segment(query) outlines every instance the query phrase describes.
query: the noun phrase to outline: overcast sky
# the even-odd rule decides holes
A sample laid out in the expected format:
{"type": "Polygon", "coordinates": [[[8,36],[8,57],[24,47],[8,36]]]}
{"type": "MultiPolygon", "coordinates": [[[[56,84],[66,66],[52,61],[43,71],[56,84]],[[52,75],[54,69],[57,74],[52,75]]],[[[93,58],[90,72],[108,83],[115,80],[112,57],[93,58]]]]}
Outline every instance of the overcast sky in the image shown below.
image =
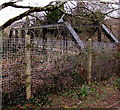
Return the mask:
{"type": "MultiPolygon", "coordinates": [[[[0,21],[0,25],[1,25],[6,21],[11,18],[18,15],[23,12],[27,10],[25,9],[20,9],[9,7],[5,8],[4,9],[0,11],[0,17],[1,15],[0,21]]],[[[50,4],[48,3],[54,0],[23,0],[23,2],[19,2],[16,4],[20,5],[24,5],[37,6],[44,6],[48,4],[50,4]]],[[[0,5],[5,2],[11,1],[9,0],[0,0],[0,5]]],[[[115,1],[113,0],[103,0],[106,1],[115,1]]]]}
{"type": "MultiPolygon", "coordinates": [[[[9,7],[6,8],[0,11],[0,16],[1,16],[0,20],[0,24],[1,26],[4,22],[13,17],[20,14],[21,13],[25,11],[25,9],[20,9],[9,7]]],[[[24,4],[25,5],[38,6],[44,6],[48,4],[50,2],[54,0],[23,0],[23,2],[19,2],[16,4],[23,5],[24,4]]],[[[0,5],[5,2],[11,1],[9,0],[0,0],[0,5]]]]}

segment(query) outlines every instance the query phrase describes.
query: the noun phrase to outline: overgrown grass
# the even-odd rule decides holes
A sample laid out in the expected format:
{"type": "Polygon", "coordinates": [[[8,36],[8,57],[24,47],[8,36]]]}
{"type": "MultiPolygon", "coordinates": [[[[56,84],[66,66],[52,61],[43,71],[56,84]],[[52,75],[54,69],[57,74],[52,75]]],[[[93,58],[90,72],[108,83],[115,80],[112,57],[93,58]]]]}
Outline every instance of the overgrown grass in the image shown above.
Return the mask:
{"type": "MultiPolygon", "coordinates": [[[[116,81],[120,80],[119,79],[115,77],[113,77],[101,82],[93,81],[90,87],[86,84],[82,85],[83,86],[79,85],[71,88],[72,89],[61,91],[56,92],[58,93],[48,93],[47,91],[45,92],[38,92],[32,99],[28,100],[25,99],[25,96],[17,97],[18,98],[12,97],[15,99],[11,99],[11,103],[10,101],[5,108],[5,109],[10,110],[18,109],[22,109],[26,110],[32,108],[32,109],[43,108],[89,108],[89,105],[94,104],[95,104],[97,100],[102,100],[100,99],[106,98],[112,96],[112,95],[117,93],[118,87],[118,85],[116,85],[116,81]]],[[[4,109],[4,106],[3,107],[4,109]]]]}
{"type": "MultiPolygon", "coordinates": [[[[3,108],[4,106],[6,110],[12,109],[10,110],[22,108],[23,109],[34,108],[32,109],[39,108],[84,108],[89,107],[89,104],[93,104],[98,100],[105,98],[116,92],[119,88],[120,86],[120,82],[119,78],[113,77],[110,79],[111,75],[112,77],[116,71],[115,65],[114,64],[116,60],[113,56],[102,54],[101,55],[94,53],[92,59],[93,66],[92,70],[94,70],[91,72],[94,72],[92,76],[93,81],[91,86],[88,86],[86,82],[87,80],[87,50],[75,55],[74,54],[66,53],[62,54],[52,53],[48,55],[38,55],[32,56],[32,76],[33,74],[35,79],[36,77],[36,82],[32,82],[32,83],[35,87],[37,82],[41,79],[44,83],[44,85],[38,85],[37,91],[33,94],[33,98],[29,100],[26,100],[25,91],[25,87],[19,87],[19,90],[15,91],[11,93],[3,93],[3,108]],[[113,70],[112,73],[109,69],[113,70]],[[112,68],[110,68],[111,66],[112,64],[112,68]],[[37,67],[37,72],[36,70],[37,67]],[[98,77],[95,76],[97,75],[98,77]]],[[[24,65],[21,66],[21,61],[18,60],[18,61],[14,66],[6,68],[7,69],[3,72],[9,71],[9,76],[12,69],[11,74],[12,72],[14,78],[16,78],[15,74],[22,74],[25,72],[22,72],[24,68],[21,67],[25,65],[23,60],[22,60],[24,65]],[[16,71],[15,69],[16,66],[16,71]]],[[[25,85],[25,82],[21,84],[25,85]]],[[[19,81],[23,81],[23,78],[22,80],[19,81]]],[[[18,78],[17,81],[19,80],[18,78]]]]}

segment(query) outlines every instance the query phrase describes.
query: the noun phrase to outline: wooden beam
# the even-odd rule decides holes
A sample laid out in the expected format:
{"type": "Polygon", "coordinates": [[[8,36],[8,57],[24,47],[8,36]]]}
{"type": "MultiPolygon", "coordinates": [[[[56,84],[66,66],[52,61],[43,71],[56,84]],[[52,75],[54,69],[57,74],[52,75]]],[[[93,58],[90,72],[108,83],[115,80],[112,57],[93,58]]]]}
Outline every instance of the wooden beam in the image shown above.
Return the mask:
{"type": "Polygon", "coordinates": [[[9,39],[10,37],[11,39],[12,35],[13,32],[11,28],[9,35],[9,39]]]}
{"type": "Polygon", "coordinates": [[[116,37],[105,24],[101,24],[102,29],[106,36],[111,42],[120,43],[118,39],[116,37]]]}
{"type": "Polygon", "coordinates": [[[101,26],[99,26],[98,29],[98,41],[101,42],[101,26]]]}
{"type": "Polygon", "coordinates": [[[64,26],[64,24],[62,23],[58,24],[51,24],[45,25],[35,26],[31,26],[23,28],[14,28],[10,29],[13,31],[16,30],[25,30],[34,29],[38,29],[49,28],[53,28],[51,29],[56,28],[58,28],[59,26],[59,28],[64,26]]]}
{"type": "Polygon", "coordinates": [[[45,28],[43,28],[42,36],[43,42],[43,53],[46,54],[47,53],[47,49],[46,51],[47,47],[47,39],[46,35],[47,29],[45,28]]]}
{"type": "Polygon", "coordinates": [[[69,31],[72,36],[72,37],[73,38],[82,50],[84,47],[84,45],[82,41],[73,28],[68,22],[65,22],[65,26],[68,31],[69,31]]]}

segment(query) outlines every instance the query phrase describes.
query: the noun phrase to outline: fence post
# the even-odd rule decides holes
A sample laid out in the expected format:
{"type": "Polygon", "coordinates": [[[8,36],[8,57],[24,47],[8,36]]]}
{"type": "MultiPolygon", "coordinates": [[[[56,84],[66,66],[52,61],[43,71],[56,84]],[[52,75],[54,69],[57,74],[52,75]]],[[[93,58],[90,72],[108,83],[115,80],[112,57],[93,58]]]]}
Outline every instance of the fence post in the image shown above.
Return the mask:
{"type": "Polygon", "coordinates": [[[47,28],[44,28],[43,31],[42,35],[43,45],[43,53],[46,54],[47,52],[47,39],[46,35],[47,31],[47,28]]]}
{"type": "Polygon", "coordinates": [[[92,40],[90,38],[88,41],[88,84],[91,85],[91,78],[92,66],[92,40]]]}
{"type": "Polygon", "coordinates": [[[30,99],[31,97],[31,52],[30,41],[30,37],[31,36],[27,35],[25,37],[25,43],[26,47],[25,45],[26,49],[25,47],[26,62],[26,95],[27,97],[25,98],[30,99]]]}
{"type": "Polygon", "coordinates": [[[2,109],[2,60],[3,46],[3,42],[2,35],[2,31],[0,31],[0,110],[2,109]]]}
{"type": "Polygon", "coordinates": [[[101,42],[101,26],[99,26],[98,29],[98,42],[101,42]]]}

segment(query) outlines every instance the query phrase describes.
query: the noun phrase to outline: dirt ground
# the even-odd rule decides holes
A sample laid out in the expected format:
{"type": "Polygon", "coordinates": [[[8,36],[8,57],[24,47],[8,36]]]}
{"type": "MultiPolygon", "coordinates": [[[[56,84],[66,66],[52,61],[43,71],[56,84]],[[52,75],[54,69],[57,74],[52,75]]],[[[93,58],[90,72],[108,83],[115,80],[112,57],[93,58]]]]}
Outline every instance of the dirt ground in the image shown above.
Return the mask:
{"type": "Polygon", "coordinates": [[[112,95],[106,98],[104,98],[100,100],[97,101],[96,104],[87,105],[89,106],[87,107],[94,108],[112,108],[110,109],[114,108],[118,108],[118,110],[120,110],[120,98],[119,93],[113,93],[112,95]]]}

